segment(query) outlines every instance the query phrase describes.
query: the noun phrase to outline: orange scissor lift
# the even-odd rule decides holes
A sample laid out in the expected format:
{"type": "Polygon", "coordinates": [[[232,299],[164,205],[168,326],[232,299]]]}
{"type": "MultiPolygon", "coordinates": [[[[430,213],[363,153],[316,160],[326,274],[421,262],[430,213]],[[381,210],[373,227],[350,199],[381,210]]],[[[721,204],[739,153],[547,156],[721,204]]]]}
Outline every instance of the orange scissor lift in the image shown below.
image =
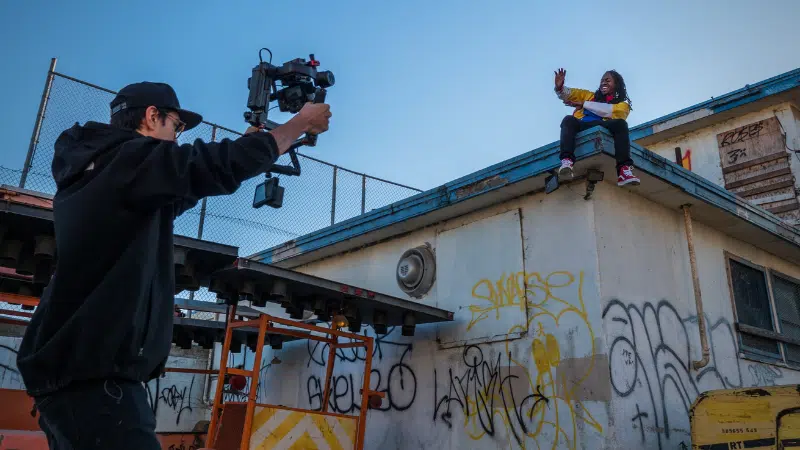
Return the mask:
{"type": "MultiPolygon", "coordinates": [[[[370,404],[378,406],[385,393],[369,390],[374,338],[339,330],[334,327],[327,328],[292,320],[261,314],[258,318],[247,320],[234,320],[227,323],[222,355],[207,438],[205,446],[218,450],[237,450],[271,448],[281,440],[264,420],[254,421],[256,414],[261,418],[287,415],[287,421],[299,423],[308,417],[315,426],[305,431],[297,440],[308,440],[307,448],[317,448],[312,443],[317,439],[334,440],[343,448],[363,449],[367,415],[370,404]],[[259,363],[262,358],[262,351],[269,337],[278,335],[313,340],[329,344],[329,353],[326,366],[326,378],[321,411],[316,411],[259,403],[257,399],[260,370],[259,363]],[[329,412],[330,384],[335,362],[336,349],[364,347],[366,356],[364,364],[361,407],[357,416],[329,412]],[[228,367],[228,360],[233,334],[236,329],[255,329],[257,335],[253,368],[249,370],[228,367]],[[224,381],[228,375],[237,375],[249,378],[249,387],[246,402],[223,402],[224,381]],[[343,432],[331,433],[332,428],[338,428],[343,432]],[[350,342],[339,342],[340,338],[350,339],[350,342]]],[[[236,305],[232,305],[230,316],[235,316],[236,305]]]]}

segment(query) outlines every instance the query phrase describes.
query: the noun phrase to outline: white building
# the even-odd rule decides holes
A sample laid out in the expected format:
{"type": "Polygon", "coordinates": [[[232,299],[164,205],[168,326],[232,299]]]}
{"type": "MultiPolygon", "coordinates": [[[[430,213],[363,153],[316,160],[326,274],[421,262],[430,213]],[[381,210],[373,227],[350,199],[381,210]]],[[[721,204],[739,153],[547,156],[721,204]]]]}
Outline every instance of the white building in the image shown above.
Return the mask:
{"type": "MultiPolygon", "coordinates": [[[[300,238],[255,256],[262,261],[455,311],[453,323],[417,327],[414,337],[403,337],[398,329],[380,338],[375,352],[372,388],[386,392],[382,410],[369,412],[366,449],[562,448],[690,448],[689,408],[699,393],[710,389],[800,383],[800,328],[800,230],[789,224],[798,218],[795,184],[798,162],[787,148],[800,149],[800,69],[634,128],[632,152],[641,186],[617,188],[611,135],[600,129],[578,135],[576,174],[584,176],[590,167],[606,174],[587,201],[585,177],[545,194],[545,178],[558,164],[558,142],[548,145],[394,204],[300,238]],[[397,282],[398,263],[405,251],[427,245],[435,255],[434,282],[420,298],[410,297],[397,282]],[[695,291],[683,205],[691,220],[698,284],[695,291]],[[691,155],[692,172],[674,164],[676,147],[691,155]],[[749,202],[724,189],[748,193],[749,202]],[[703,358],[703,340],[708,344],[708,359],[703,358]]],[[[324,378],[322,347],[299,342],[265,354],[264,402],[319,409],[324,378]],[[282,364],[269,364],[277,354],[282,364]]],[[[357,407],[363,354],[339,352],[331,401],[333,411],[352,412],[357,407]]],[[[371,326],[362,331],[374,336],[371,326]]]]}

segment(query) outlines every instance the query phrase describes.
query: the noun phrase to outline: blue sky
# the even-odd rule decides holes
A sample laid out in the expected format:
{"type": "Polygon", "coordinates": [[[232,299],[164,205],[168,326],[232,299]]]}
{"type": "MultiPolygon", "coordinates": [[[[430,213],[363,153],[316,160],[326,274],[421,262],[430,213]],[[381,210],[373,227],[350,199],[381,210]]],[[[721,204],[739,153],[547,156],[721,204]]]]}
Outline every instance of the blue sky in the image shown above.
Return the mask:
{"type": "Polygon", "coordinates": [[[800,4],[797,0],[771,0],[761,3],[739,0],[675,0],[668,2],[614,1],[536,2],[532,1],[479,2],[406,0],[402,2],[350,1],[157,1],[115,2],[87,1],[53,2],[0,2],[0,56],[5,70],[0,71],[0,117],[4,139],[0,165],[15,168],[22,167],[50,58],[58,57],[58,71],[114,90],[140,80],[166,81],[174,86],[184,106],[202,113],[207,120],[240,130],[246,128],[242,118],[247,94],[246,80],[262,46],[271,48],[276,63],[314,53],[326,69],[334,71],[337,83],[328,96],[334,114],[331,128],[307,154],[361,172],[427,189],[558,139],[559,120],[570,111],[552,95],[553,70],[565,66],[569,85],[594,89],[604,71],[613,67],[625,76],[634,109],[629,119],[631,126],[800,66],[800,53],[796,49],[800,4]]]}

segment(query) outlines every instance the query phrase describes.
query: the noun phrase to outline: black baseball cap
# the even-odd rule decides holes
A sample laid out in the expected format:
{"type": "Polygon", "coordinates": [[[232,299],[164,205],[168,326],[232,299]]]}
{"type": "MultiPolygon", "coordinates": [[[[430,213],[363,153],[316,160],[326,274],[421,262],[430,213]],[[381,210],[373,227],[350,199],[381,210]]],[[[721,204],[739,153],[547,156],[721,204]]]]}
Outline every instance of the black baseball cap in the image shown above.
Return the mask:
{"type": "Polygon", "coordinates": [[[181,120],[186,124],[185,130],[191,129],[197,126],[202,120],[202,115],[187,110],[181,109],[177,96],[173,88],[169,85],[165,83],[147,82],[141,82],[128,85],[121,89],[117,95],[110,104],[111,112],[112,116],[121,111],[130,108],[134,108],[154,106],[161,109],[173,110],[177,112],[181,120]]]}

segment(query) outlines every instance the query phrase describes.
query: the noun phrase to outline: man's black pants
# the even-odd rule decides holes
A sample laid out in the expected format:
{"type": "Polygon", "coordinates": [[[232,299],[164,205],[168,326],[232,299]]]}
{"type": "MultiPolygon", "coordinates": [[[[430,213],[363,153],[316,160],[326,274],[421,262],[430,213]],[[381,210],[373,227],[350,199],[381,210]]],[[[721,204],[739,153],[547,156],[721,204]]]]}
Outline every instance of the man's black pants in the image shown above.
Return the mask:
{"type": "Polygon", "coordinates": [[[633,162],[630,156],[630,141],[628,125],[626,121],[621,119],[613,119],[601,121],[584,122],[579,120],[573,116],[566,116],[561,123],[561,131],[560,144],[561,148],[560,159],[567,158],[574,162],[575,136],[580,132],[596,126],[601,126],[609,130],[612,134],[614,138],[615,156],[617,163],[617,169],[626,165],[632,166],[633,162]]]}
{"type": "Polygon", "coordinates": [[[143,384],[131,381],[111,380],[101,380],[71,385],[56,393],[36,399],[36,406],[40,415],[39,422],[40,426],[47,436],[50,450],[116,449],[161,450],[155,431],[155,416],[147,400],[147,394],[143,384]]]}

